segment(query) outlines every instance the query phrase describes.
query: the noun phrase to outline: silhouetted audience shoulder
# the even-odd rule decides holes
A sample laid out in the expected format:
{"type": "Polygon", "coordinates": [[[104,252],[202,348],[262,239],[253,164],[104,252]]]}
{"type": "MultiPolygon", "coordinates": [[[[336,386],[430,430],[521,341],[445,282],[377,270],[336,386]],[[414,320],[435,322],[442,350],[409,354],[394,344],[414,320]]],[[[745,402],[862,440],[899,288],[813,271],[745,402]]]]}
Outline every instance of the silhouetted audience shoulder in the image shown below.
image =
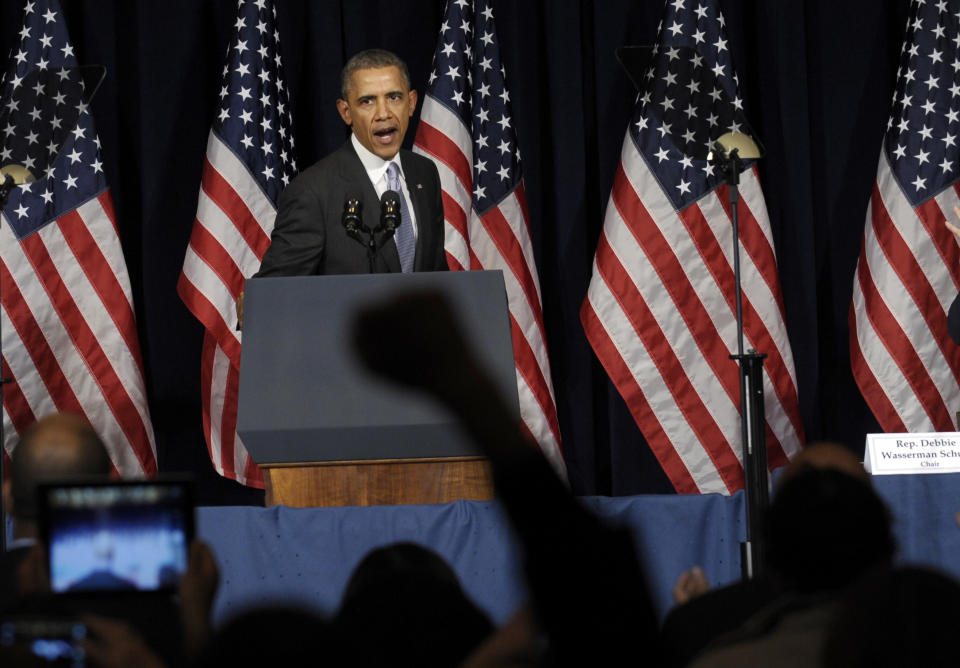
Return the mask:
{"type": "Polygon", "coordinates": [[[45,482],[80,477],[107,477],[113,468],[105,446],[91,426],[80,417],[65,413],[56,413],[42,418],[25,430],[14,449],[11,459],[9,477],[3,484],[4,504],[14,523],[14,539],[8,551],[0,556],[0,609],[9,608],[20,594],[25,594],[18,579],[21,564],[38,538],[38,525],[36,493],[38,485],[45,482]]]}
{"type": "Polygon", "coordinates": [[[670,610],[664,620],[661,632],[661,638],[664,654],[664,665],[677,668],[688,665],[693,658],[718,637],[736,630],[752,616],[776,599],[781,592],[769,577],[740,580],[732,584],[712,589],[670,610]]]}
{"type": "Polygon", "coordinates": [[[917,567],[881,569],[860,580],[841,601],[835,621],[831,625],[824,644],[822,662],[823,668],[935,668],[960,666],[960,645],[957,641],[957,630],[960,626],[960,584],[943,574],[917,567]]]}
{"type": "Polygon", "coordinates": [[[827,631],[835,615],[842,591],[871,570],[887,566],[892,558],[895,546],[888,511],[868,482],[839,470],[804,467],[784,480],[773,499],[766,520],[766,545],[770,577],[783,593],[771,604],[752,617],[738,630],[720,639],[691,665],[697,668],[714,668],[738,665],[766,665],[789,666],[817,665],[827,631]]]}
{"type": "Polygon", "coordinates": [[[215,633],[193,664],[199,668],[237,668],[271,666],[347,666],[355,665],[340,653],[328,623],[314,613],[297,608],[276,606],[259,608],[240,614],[229,621],[215,633]]]}
{"type": "Polygon", "coordinates": [[[490,619],[466,596],[453,569],[435,552],[414,543],[398,543],[371,551],[356,568],[349,581],[333,628],[342,649],[355,666],[402,666],[430,668],[457,665],[494,631],[490,619]]]}
{"type": "Polygon", "coordinates": [[[480,450],[491,460],[495,487],[523,548],[533,609],[548,639],[548,662],[552,665],[619,665],[625,661],[659,665],[659,651],[655,613],[630,533],[606,526],[579,504],[513,419],[497,389],[469,349],[448,304],[440,295],[424,293],[399,297],[359,313],[355,327],[355,342],[361,357],[372,370],[399,383],[426,391],[446,406],[457,416],[480,450]],[[382,346],[383,333],[388,333],[394,346],[382,346]]]}

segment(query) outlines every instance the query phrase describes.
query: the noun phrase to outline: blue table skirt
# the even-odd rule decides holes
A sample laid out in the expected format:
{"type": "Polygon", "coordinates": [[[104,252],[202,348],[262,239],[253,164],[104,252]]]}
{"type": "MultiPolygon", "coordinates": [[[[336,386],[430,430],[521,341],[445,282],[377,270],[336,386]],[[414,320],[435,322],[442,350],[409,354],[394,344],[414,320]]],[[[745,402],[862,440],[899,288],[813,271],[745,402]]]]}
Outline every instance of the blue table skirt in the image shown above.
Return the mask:
{"type": "MultiPolygon", "coordinates": [[[[435,550],[452,564],[468,593],[499,624],[525,599],[522,566],[514,537],[497,502],[460,502],[438,505],[359,507],[310,509],[230,507],[199,508],[197,512],[197,534],[213,546],[221,571],[221,583],[214,612],[217,623],[250,606],[279,602],[304,605],[325,613],[334,612],[352,569],[370,549],[397,541],[415,541],[435,550]]],[[[740,577],[739,543],[744,539],[743,497],[740,493],[727,497],[717,495],[683,496],[589,497],[581,501],[607,521],[632,528],[660,612],[662,616],[671,606],[670,588],[683,570],[700,564],[713,584],[727,583],[740,577]]],[[[902,560],[939,567],[960,578],[960,532],[953,515],[960,507],[960,474],[877,477],[874,484],[891,507],[902,560]]]]}

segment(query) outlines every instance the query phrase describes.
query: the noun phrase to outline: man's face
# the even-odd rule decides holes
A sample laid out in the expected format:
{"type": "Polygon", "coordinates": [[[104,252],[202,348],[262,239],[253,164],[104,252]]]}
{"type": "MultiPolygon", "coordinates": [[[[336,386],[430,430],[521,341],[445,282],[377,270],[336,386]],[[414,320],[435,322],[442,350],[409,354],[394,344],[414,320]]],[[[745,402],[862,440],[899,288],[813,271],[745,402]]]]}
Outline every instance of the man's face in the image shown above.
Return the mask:
{"type": "Polygon", "coordinates": [[[373,153],[386,160],[393,158],[400,148],[411,117],[416,109],[417,92],[409,90],[399,67],[392,67],[361,69],[354,72],[351,77],[347,100],[337,100],[338,112],[346,124],[352,127],[352,131],[362,145],[373,153]]]}

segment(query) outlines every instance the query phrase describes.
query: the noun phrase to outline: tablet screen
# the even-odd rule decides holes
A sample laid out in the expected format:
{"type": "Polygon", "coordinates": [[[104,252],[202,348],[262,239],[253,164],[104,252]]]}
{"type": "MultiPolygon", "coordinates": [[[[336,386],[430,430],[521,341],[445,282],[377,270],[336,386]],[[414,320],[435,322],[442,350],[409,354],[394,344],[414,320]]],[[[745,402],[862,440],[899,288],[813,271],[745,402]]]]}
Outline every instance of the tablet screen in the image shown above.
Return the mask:
{"type": "Polygon", "coordinates": [[[120,591],[155,591],[175,588],[187,565],[187,553],[192,534],[192,508],[186,483],[150,481],[85,484],[48,485],[41,488],[41,518],[48,547],[50,583],[53,592],[120,591]]]}

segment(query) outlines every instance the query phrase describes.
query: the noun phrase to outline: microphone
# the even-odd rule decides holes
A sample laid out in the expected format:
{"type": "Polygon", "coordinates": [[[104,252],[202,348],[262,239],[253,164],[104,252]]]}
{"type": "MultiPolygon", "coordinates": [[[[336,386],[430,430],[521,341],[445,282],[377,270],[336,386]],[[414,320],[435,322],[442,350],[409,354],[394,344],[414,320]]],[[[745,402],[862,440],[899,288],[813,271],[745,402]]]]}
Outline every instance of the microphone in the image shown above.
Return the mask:
{"type": "Polygon", "coordinates": [[[400,201],[398,193],[392,190],[388,190],[383,193],[380,200],[381,208],[380,226],[385,230],[388,235],[393,233],[401,223],[400,201]]]}
{"type": "Polygon", "coordinates": [[[354,238],[359,238],[362,215],[362,201],[357,197],[353,196],[349,196],[344,203],[344,208],[341,221],[348,235],[354,238]]]}

